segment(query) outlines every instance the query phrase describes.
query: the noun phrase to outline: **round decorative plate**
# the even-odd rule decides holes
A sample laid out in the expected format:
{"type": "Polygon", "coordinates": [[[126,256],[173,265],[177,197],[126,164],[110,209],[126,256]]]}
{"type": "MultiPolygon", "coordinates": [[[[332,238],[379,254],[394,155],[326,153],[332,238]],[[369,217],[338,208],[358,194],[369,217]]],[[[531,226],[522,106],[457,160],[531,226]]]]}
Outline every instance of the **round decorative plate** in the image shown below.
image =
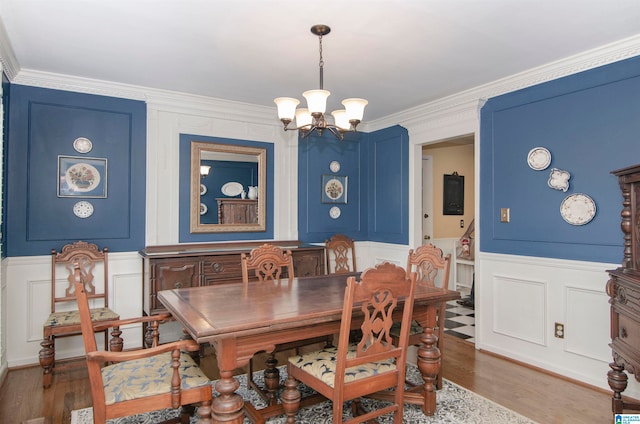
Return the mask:
{"type": "Polygon", "coordinates": [[[200,184],[200,195],[202,195],[206,194],[207,190],[207,188],[204,184],[200,184]]]}
{"type": "Polygon", "coordinates": [[[341,213],[341,211],[339,207],[338,206],[334,206],[330,208],[329,213],[329,214],[332,219],[336,219],[340,217],[341,213]]]}
{"type": "Polygon", "coordinates": [[[341,198],[344,193],[344,188],[342,183],[339,179],[332,178],[326,182],[324,190],[327,197],[332,200],[337,200],[341,198]]]}
{"type": "Polygon", "coordinates": [[[87,163],[77,163],[66,170],[65,175],[65,180],[70,189],[76,192],[89,192],[95,189],[99,184],[101,179],[100,174],[95,167],[87,163]]]}
{"type": "Polygon", "coordinates": [[[82,218],[87,218],[92,215],[94,211],[94,207],[90,202],[86,201],[80,201],[75,203],[73,207],[73,212],[77,217],[82,218]]]}
{"type": "Polygon", "coordinates": [[[339,172],[341,168],[340,162],[334,160],[334,161],[331,162],[329,166],[330,170],[335,173],[339,172]]]}
{"type": "Polygon", "coordinates": [[[551,161],[551,156],[550,151],[543,147],[537,147],[530,150],[527,157],[527,161],[530,167],[535,170],[542,170],[546,169],[549,165],[551,161]]]}
{"type": "Polygon", "coordinates": [[[225,184],[224,184],[221,189],[222,193],[227,196],[232,197],[240,195],[243,190],[243,185],[238,182],[229,182],[225,184]]]}
{"type": "Polygon", "coordinates": [[[595,203],[587,194],[577,193],[566,197],[561,204],[560,211],[562,218],[568,223],[572,225],[583,225],[589,223],[594,217],[596,213],[596,207],[595,203]]]}
{"type": "Polygon", "coordinates": [[[203,215],[207,213],[208,209],[208,208],[204,203],[200,203],[200,215],[203,215]]]}
{"type": "Polygon", "coordinates": [[[87,153],[91,151],[92,149],[92,142],[88,139],[83,137],[79,137],[74,140],[73,145],[74,148],[77,152],[82,153],[87,153]]]}

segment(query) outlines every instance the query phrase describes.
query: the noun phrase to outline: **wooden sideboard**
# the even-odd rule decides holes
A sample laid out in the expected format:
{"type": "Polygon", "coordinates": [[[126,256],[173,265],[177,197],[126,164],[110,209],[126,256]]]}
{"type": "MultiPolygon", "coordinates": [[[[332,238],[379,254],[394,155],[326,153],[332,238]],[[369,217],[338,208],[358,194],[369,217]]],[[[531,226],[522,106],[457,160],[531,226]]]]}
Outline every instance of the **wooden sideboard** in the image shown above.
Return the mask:
{"type": "Polygon", "coordinates": [[[286,250],[291,250],[294,263],[294,272],[297,277],[321,275],[325,274],[324,265],[324,246],[307,245],[296,241],[262,241],[258,242],[236,242],[149,246],[139,252],[143,262],[143,309],[146,314],[150,315],[165,311],[164,307],[157,301],[157,293],[162,290],[186,287],[193,287],[236,282],[242,282],[241,261],[241,253],[248,253],[254,248],[266,243],[277,245],[286,250]]]}
{"type": "Polygon", "coordinates": [[[218,198],[216,199],[218,206],[218,223],[223,224],[247,224],[258,223],[258,199],[218,198]]]}
{"type": "Polygon", "coordinates": [[[622,392],[627,388],[628,378],[626,371],[640,381],[640,164],[611,172],[618,177],[622,196],[621,228],[623,233],[624,241],[623,259],[621,266],[615,270],[609,271],[609,279],[606,289],[611,307],[611,345],[613,362],[609,364],[608,383],[613,392],[612,401],[612,410],[614,414],[619,414],[626,410],[640,411],[640,401],[632,401],[628,399],[622,399],[622,392]]]}

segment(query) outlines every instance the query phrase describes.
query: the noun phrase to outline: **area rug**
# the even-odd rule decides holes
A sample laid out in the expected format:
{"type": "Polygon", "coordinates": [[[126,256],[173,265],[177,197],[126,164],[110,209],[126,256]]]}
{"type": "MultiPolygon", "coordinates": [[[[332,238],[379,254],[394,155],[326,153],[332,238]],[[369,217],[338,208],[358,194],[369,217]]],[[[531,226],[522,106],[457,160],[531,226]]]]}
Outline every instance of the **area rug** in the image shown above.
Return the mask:
{"type": "MultiPolygon", "coordinates": [[[[487,423],[498,424],[535,424],[535,422],[449,381],[444,379],[442,389],[437,392],[437,406],[435,415],[431,417],[425,417],[418,405],[404,405],[403,423],[420,424],[483,424],[487,423]]],[[[327,401],[308,408],[301,408],[297,416],[297,423],[320,424],[331,424],[331,403],[327,401]]],[[[109,424],[154,424],[178,415],[178,410],[168,409],[147,414],[136,415],[108,421],[109,424]]],[[[247,389],[245,375],[237,377],[241,384],[237,392],[247,401],[252,403],[259,408],[265,406],[261,398],[252,390],[247,389]]],[[[71,424],[93,424],[92,407],[71,412],[71,424]]],[[[414,366],[408,366],[407,371],[407,380],[418,383],[422,381],[418,369],[414,366]]],[[[285,417],[281,416],[266,420],[270,424],[285,424],[285,417]]],[[[363,399],[363,405],[368,409],[375,408],[378,401],[363,399]]],[[[379,419],[379,423],[384,424],[393,422],[392,416],[387,416],[379,419]]],[[[257,382],[262,383],[262,372],[256,372],[254,378],[257,382]]],[[[303,396],[311,391],[306,387],[300,384],[300,390],[303,396]]],[[[282,381],[286,376],[286,366],[280,368],[282,381]]],[[[350,405],[345,405],[345,417],[350,414],[350,405]]],[[[196,419],[192,416],[191,423],[195,423],[196,419]]],[[[250,424],[249,420],[245,418],[245,424],[250,424]]],[[[214,388],[213,393],[217,395],[214,388]]]]}

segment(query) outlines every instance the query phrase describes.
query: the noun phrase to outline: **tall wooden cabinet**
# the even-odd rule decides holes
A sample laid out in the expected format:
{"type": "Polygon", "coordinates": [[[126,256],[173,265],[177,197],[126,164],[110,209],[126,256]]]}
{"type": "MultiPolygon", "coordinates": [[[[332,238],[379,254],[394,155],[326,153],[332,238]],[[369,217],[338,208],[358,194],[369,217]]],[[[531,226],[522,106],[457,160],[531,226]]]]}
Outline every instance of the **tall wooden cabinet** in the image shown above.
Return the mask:
{"type": "Polygon", "coordinates": [[[640,410],[640,401],[623,400],[621,394],[627,387],[628,377],[624,371],[634,375],[636,380],[640,381],[640,164],[611,172],[618,177],[622,196],[622,221],[621,226],[624,239],[623,261],[620,267],[609,272],[610,277],[606,289],[611,307],[611,346],[613,358],[608,375],[608,383],[613,391],[612,408],[614,414],[621,413],[625,410],[640,410]]]}
{"type": "MultiPolygon", "coordinates": [[[[254,248],[267,242],[254,242],[209,243],[155,246],[149,246],[139,252],[143,262],[143,309],[145,313],[150,315],[165,311],[164,307],[157,299],[157,293],[162,290],[186,287],[193,287],[238,282],[242,282],[241,261],[241,253],[248,253],[254,248]]],[[[291,249],[294,263],[294,272],[297,277],[321,275],[325,274],[324,265],[324,246],[306,245],[296,241],[271,241],[267,243],[277,245],[285,249],[291,249]]]]}
{"type": "Polygon", "coordinates": [[[258,200],[233,198],[218,198],[216,199],[218,206],[218,222],[221,224],[245,224],[258,223],[258,200]]]}

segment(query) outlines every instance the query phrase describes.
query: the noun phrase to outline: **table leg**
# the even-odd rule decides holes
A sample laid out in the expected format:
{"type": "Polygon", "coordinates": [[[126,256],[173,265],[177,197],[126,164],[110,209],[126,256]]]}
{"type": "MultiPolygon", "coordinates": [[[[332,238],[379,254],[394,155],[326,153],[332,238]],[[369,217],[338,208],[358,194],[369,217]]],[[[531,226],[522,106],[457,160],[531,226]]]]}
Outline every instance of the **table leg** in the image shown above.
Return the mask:
{"type": "Polygon", "coordinates": [[[423,399],[422,410],[424,414],[429,416],[434,415],[436,408],[436,382],[441,366],[441,353],[437,346],[438,339],[433,330],[436,319],[437,306],[429,306],[427,316],[427,325],[423,325],[424,331],[421,339],[422,343],[418,349],[417,356],[417,366],[421,373],[424,383],[422,390],[423,399]]]}
{"type": "Polygon", "coordinates": [[[243,422],[244,418],[243,408],[244,404],[242,397],[235,392],[241,384],[234,377],[232,371],[220,371],[221,377],[215,384],[215,388],[219,395],[213,399],[212,408],[212,417],[213,423],[240,424],[243,422]]]}
{"type": "Polygon", "coordinates": [[[236,356],[237,350],[235,339],[230,338],[217,341],[212,344],[216,351],[218,366],[220,373],[220,379],[215,383],[215,388],[219,395],[213,399],[212,406],[212,420],[214,424],[242,424],[244,417],[244,402],[241,396],[234,392],[239,388],[240,384],[234,376],[233,372],[238,366],[238,360],[236,356]]]}

